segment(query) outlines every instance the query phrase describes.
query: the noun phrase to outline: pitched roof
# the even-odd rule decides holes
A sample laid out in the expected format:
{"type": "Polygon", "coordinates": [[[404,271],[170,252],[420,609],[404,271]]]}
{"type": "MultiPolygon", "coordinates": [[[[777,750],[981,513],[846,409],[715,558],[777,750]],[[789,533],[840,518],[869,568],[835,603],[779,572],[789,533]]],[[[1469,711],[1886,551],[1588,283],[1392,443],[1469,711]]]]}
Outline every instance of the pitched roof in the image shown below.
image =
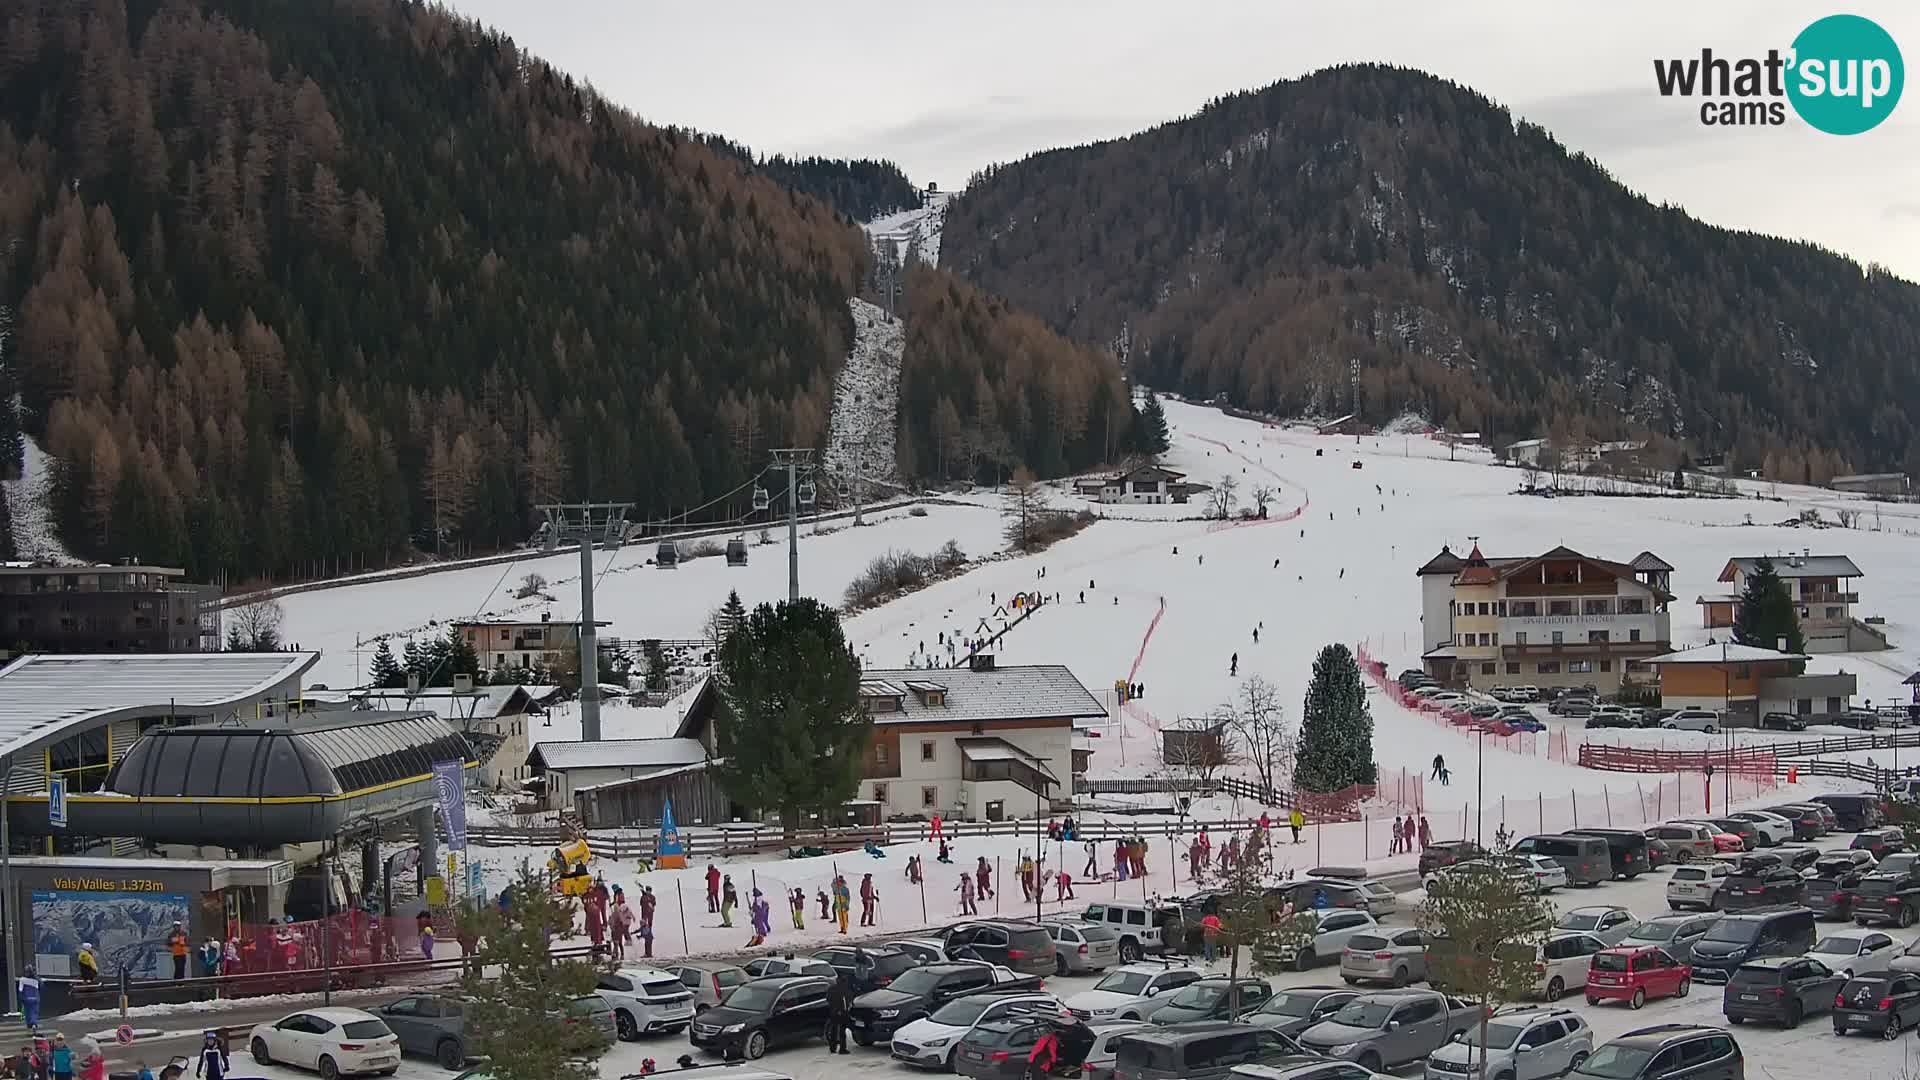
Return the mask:
{"type": "Polygon", "coordinates": [[[972,761],[1009,760],[1023,763],[1049,779],[1057,781],[1057,777],[1052,773],[1045,760],[999,737],[969,737],[954,740],[965,758],[972,761]]]}
{"type": "Polygon", "coordinates": [[[562,770],[592,768],[664,768],[695,764],[707,759],[705,747],[695,738],[663,738],[587,741],[559,741],[539,743],[529,756],[530,764],[536,757],[548,770],[562,770]]]}
{"type": "Polygon", "coordinates": [[[1708,664],[1803,660],[1810,659],[1805,654],[1784,653],[1769,649],[1728,642],[1723,644],[1709,644],[1649,658],[1645,662],[1651,664],[1708,664]]]}
{"type": "Polygon", "coordinates": [[[525,687],[514,685],[477,687],[471,694],[455,694],[447,690],[428,690],[412,695],[403,690],[379,691],[352,695],[353,699],[372,709],[403,711],[430,711],[450,720],[488,719],[529,711],[536,702],[535,691],[558,691],[557,687],[525,687]]]}
{"type": "MultiPolygon", "coordinates": [[[[927,706],[915,695],[905,695],[900,711],[873,715],[876,726],[922,722],[963,723],[996,720],[1091,718],[1107,716],[1107,710],[1064,665],[1000,666],[983,672],[964,667],[938,670],[938,679],[946,688],[943,705],[927,706]]],[[[887,681],[901,683],[926,679],[927,669],[865,670],[862,681],[887,681]]]]}
{"type": "MultiPolygon", "coordinates": [[[[1798,556],[1790,553],[1776,557],[1770,557],[1777,575],[1785,580],[1810,577],[1862,577],[1864,572],[1848,557],[1843,555],[1798,556]]],[[[1750,575],[1762,557],[1736,557],[1729,560],[1718,579],[1725,582],[1734,580],[1736,568],[1742,575],[1750,575]]]]}
{"type": "MultiPolygon", "coordinates": [[[[1635,557],[1635,563],[1623,563],[1586,555],[1563,545],[1559,545],[1540,555],[1519,559],[1502,559],[1492,560],[1499,578],[1509,578],[1524,569],[1544,560],[1577,560],[1605,569],[1619,578],[1639,583],[1639,570],[1654,568],[1634,565],[1644,558],[1664,564],[1659,558],[1646,551],[1635,557]]],[[[1673,597],[1668,592],[1653,585],[1646,585],[1659,598],[1670,601],[1673,597]]]]}
{"type": "Polygon", "coordinates": [[[1634,557],[1628,565],[1638,571],[1650,571],[1671,572],[1676,569],[1663,559],[1649,551],[1643,551],[1634,557]]]}
{"type": "Polygon", "coordinates": [[[1145,464],[1128,470],[1117,475],[1110,479],[1110,483],[1123,481],[1150,475],[1157,479],[1178,480],[1183,479],[1187,474],[1152,464],[1145,464]]]}
{"type": "Polygon", "coordinates": [[[1489,564],[1476,543],[1471,550],[1464,563],[1463,568],[1455,580],[1455,585],[1479,585],[1490,584],[1497,580],[1500,576],[1489,564]]]}
{"type": "Polygon", "coordinates": [[[1450,551],[1450,547],[1443,545],[1441,551],[1416,571],[1416,576],[1422,576],[1444,574],[1450,576],[1458,572],[1463,565],[1461,558],[1450,551]]]}
{"type": "Polygon", "coordinates": [[[171,713],[184,716],[217,715],[255,701],[308,671],[320,658],[317,652],[223,653],[43,655],[27,655],[0,669],[0,756],[28,750],[56,740],[68,732],[126,716],[171,713]]]}

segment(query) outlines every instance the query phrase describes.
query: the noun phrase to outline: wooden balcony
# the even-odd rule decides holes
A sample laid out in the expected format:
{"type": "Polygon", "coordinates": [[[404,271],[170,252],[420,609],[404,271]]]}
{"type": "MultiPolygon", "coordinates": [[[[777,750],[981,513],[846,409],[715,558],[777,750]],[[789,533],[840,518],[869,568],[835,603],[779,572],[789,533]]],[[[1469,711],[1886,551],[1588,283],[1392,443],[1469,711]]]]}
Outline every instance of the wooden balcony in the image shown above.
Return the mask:
{"type": "Polygon", "coordinates": [[[1503,644],[1500,648],[1501,658],[1508,660],[1564,657],[1573,658],[1638,658],[1662,654],[1671,651],[1670,643],[1662,641],[1650,642],[1599,642],[1574,641],[1558,643],[1503,644]]]}

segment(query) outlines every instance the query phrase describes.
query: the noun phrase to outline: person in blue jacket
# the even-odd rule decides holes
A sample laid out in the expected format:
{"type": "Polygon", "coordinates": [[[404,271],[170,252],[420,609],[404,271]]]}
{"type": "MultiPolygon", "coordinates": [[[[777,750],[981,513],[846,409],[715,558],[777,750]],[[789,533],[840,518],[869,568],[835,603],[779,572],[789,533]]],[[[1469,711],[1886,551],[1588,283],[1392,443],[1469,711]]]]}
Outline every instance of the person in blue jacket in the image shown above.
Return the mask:
{"type": "Polygon", "coordinates": [[[31,1032],[37,1028],[41,997],[40,982],[32,965],[27,965],[17,980],[18,997],[27,1029],[31,1032]]]}
{"type": "Polygon", "coordinates": [[[208,1031],[197,1061],[195,1075],[210,1080],[224,1080],[230,1068],[230,1061],[225,1047],[220,1041],[217,1032],[208,1031]]]}

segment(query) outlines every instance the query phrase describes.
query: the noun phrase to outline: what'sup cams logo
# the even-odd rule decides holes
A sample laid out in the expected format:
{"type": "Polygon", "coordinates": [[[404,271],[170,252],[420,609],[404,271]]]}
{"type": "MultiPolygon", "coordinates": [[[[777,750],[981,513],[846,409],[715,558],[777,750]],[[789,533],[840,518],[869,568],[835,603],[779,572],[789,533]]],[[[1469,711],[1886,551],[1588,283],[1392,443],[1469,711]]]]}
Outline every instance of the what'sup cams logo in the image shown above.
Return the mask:
{"type": "Polygon", "coordinates": [[[1882,123],[1898,104],[1904,84],[1904,66],[1899,48],[1887,31],[1871,20],[1847,13],[1822,18],[1802,30],[1785,53],[1771,48],[1763,58],[1726,58],[1704,47],[1698,57],[1654,60],[1656,86],[1663,97],[1699,98],[1698,121],[1705,126],[1778,126],[1787,123],[1788,109],[1813,128],[1834,135],[1859,135],[1882,123]]]}

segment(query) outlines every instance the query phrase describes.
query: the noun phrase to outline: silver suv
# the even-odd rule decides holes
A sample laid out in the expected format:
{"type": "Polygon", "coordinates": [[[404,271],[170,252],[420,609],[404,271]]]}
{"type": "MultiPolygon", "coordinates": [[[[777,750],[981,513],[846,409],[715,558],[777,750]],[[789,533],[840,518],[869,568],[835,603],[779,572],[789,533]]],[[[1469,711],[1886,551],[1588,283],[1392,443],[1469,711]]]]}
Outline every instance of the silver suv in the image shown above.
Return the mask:
{"type": "Polygon", "coordinates": [[[1717,733],[1719,726],[1719,714],[1711,710],[1701,709],[1682,709],[1661,721],[1661,728],[1669,730],[1692,730],[1710,734],[1717,733]]]}
{"type": "MultiPolygon", "coordinates": [[[[1591,1055],[1594,1042],[1591,1028],[1578,1014],[1569,1009],[1549,1007],[1508,1007],[1498,1010],[1487,1023],[1487,1076],[1495,1080],[1534,1080],[1560,1076],[1579,1066],[1591,1055]]],[[[1463,1076],[1479,1076],[1480,1030],[1478,1024],[1427,1057],[1424,1075],[1428,1080],[1456,1080],[1463,1076]]]]}

